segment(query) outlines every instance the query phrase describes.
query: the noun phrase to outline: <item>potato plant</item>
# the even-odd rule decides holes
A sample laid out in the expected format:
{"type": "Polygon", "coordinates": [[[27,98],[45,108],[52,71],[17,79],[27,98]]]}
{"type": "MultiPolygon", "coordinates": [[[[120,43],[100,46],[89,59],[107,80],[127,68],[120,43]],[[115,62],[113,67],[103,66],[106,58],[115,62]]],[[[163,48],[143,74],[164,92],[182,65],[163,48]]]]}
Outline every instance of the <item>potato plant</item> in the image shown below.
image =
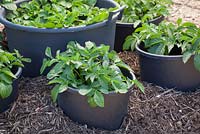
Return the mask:
{"type": "Polygon", "coordinates": [[[182,19],[178,19],[176,23],[177,24],[175,24],[168,22],[163,22],[158,26],[157,26],[153,24],[143,24],[142,27],[137,28],[133,34],[127,37],[123,47],[124,50],[128,50],[130,47],[133,51],[134,50],[136,45],[144,44],[144,49],[148,52],[153,54],[164,55],[183,55],[183,62],[186,63],[194,54],[194,63],[195,67],[199,72],[200,70],[200,28],[197,27],[194,23],[188,22],[182,22],[182,19]],[[173,53],[174,49],[179,50],[181,51],[178,53],[173,53]]]}
{"type": "Polygon", "coordinates": [[[14,79],[16,79],[16,77],[13,71],[12,71],[15,67],[17,70],[17,67],[22,67],[24,66],[22,62],[30,62],[30,59],[26,58],[25,58],[19,54],[20,53],[16,50],[12,53],[5,50],[3,50],[0,46],[0,99],[4,99],[8,97],[9,97],[12,92],[12,84],[14,79]]]}
{"type": "Polygon", "coordinates": [[[103,94],[109,94],[110,92],[119,93],[127,93],[130,87],[132,87],[135,83],[143,92],[145,87],[135,79],[132,80],[130,79],[122,73],[120,67],[131,71],[130,67],[123,62],[121,60],[114,51],[109,52],[109,46],[103,45],[97,47],[95,43],[91,42],[86,42],[84,47],[76,42],[72,41],[67,44],[67,50],[63,52],[57,51],[55,57],[52,56],[51,49],[48,47],[45,52],[47,58],[43,59],[43,64],[41,68],[41,74],[48,66],[53,68],[48,72],[47,77],[50,81],[49,80],[49,84],[56,84],[51,92],[54,103],[55,102],[59,93],[61,93],[71,88],[77,89],[80,94],[87,96],[90,106],[95,106],[104,107],[104,98],[103,94]]]}
{"type": "Polygon", "coordinates": [[[31,26],[39,28],[66,28],[71,27],[84,26],[104,21],[108,18],[109,14],[109,12],[114,10],[117,8],[104,9],[106,8],[98,8],[96,5],[96,0],[33,0],[26,2],[22,2],[16,10],[9,11],[11,12],[6,15],[7,19],[12,22],[16,24],[19,24],[25,26],[31,26]]]}
{"type": "Polygon", "coordinates": [[[123,13],[122,22],[130,23],[134,23],[134,27],[136,27],[141,23],[145,23],[151,20],[161,16],[165,16],[169,14],[168,8],[172,3],[172,1],[170,0],[114,0],[117,2],[121,5],[125,5],[126,7],[123,13]]]}

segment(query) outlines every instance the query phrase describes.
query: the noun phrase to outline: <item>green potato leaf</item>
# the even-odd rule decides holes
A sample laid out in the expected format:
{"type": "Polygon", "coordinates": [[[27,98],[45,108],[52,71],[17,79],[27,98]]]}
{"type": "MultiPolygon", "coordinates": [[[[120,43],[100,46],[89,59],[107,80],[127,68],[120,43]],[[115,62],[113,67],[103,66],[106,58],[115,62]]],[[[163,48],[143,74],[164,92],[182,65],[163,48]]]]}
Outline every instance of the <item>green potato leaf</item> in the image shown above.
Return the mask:
{"type": "Polygon", "coordinates": [[[0,98],[4,99],[11,95],[12,91],[12,85],[8,84],[3,84],[5,83],[0,82],[0,98]]]}
{"type": "Polygon", "coordinates": [[[100,107],[104,107],[104,97],[102,93],[96,90],[94,96],[94,101],[97,105],[98,106],[100,107]]]}

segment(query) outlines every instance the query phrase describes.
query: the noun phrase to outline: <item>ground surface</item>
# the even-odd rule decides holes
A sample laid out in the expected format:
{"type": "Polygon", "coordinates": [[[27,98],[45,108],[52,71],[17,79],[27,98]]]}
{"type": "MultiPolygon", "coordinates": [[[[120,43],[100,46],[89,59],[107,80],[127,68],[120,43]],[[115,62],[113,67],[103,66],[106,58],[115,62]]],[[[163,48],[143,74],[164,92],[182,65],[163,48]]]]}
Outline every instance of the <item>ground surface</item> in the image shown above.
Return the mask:
{"type": "Polygon", "coordinates": [[[171,21],[175,21],[179,18],[183,18],[184,21],[189,21],[193,22],[199,26],[200,26],[200,0],[173,0],[174,4],[172,7],[171,12],[171,14],[169,18],[167,18],[171,21]]]}
{"type": "MultiPolygon", "coordinates": [[[[200,90],[193,93],[183,94],[185,93],[176,92],[171,89],[167,90],[145,83],[144,83],[146,90],[144,95],[137,89],[133,89],[130,99],[128,114],[123,123],[121,129],[114,131],[106,131],[95,129],[88,129],[86,125],[80,125],[72,121],[67,117],[63,115],[62,110],[52,103],[50,96],[51,87],[46,85],[47,81],[44,77],[40,77],[36,78],[22,78],[19,85],[20,94],[17,101],[13,105],[6,113],[0,115],[0,134],[49,134],[69,134],[73,133],[76,134],[114,134],[183,134],[200,134],[200,90]]],[[[168,19],[171,21],[175,21],[177,17],[181,17],[188,21],[192,21],[200,25],[200,1],[194,0],[174,0],[175,4],[172,9],[172,14],[168,19]]],[[[121,58],[134,69],[138,77],[139,73],[137,54],[130,52],[124,52],[119,54],[121,58]]]]}

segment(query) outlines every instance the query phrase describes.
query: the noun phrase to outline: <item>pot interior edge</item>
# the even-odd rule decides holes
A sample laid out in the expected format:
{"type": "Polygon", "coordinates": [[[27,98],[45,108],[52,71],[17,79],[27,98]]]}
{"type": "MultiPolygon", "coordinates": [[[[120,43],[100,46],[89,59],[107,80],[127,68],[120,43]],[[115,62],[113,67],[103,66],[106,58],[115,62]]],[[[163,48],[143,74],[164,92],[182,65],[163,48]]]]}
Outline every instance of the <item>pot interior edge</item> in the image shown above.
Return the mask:
{"type": "Polygon", "coordinates": [[[137,52],[143,56],[150,58],[157,59],[162,59],[165,60],[163,59],[168,60],[182,60],[183,56],[184,55],[162,55],[154,54],[147,52],[146,51],[142,49],[142,45],[140,44],[141,45],[136,45],[136,48],[137,52]]]}

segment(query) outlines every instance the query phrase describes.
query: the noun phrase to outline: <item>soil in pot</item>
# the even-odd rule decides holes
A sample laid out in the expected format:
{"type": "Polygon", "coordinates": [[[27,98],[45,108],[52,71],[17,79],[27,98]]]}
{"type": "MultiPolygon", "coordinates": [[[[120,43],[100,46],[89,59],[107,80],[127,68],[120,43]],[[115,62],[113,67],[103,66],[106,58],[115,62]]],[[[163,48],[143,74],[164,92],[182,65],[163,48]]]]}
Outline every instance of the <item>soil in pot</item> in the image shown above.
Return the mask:
{"type": "Polygon", "coordinates": [[[152,54],[151,54],[147,52],[143,49],[142,45],[138,46],[135,46],[139,54],[140,70],[141,76],[141,80],[158,85],[164,88],[173,88],[177,90],[184,91],[189,92],[187,91],[192,91],[196,90],[196,88],[200,87],[200,72],[199,72],[195,69],[194,64],[193,57],[189,59],[189,61],[188,62],[184,64],[182,60],[182,55],[179,55],[180,50],[176,48],[175,48],[171,51],[171,55],[167,56],[152,54]]]}
{"type": "MultiPolygon", "coordinates": [[[[88,104],[87,97],[85,96],[80,95],[76,89],[69,88],[68,90],[58,95],[58,105],[62,108],[64,112],[67,116],[74,121],[82,124],[86,124],[89,127],[94,127],[102,129],[110,130],[114,130],[119,129],[123,121],[123,120],[127,113],[128,102],[130,93],[128,92],[124,94],[120,94],[112,92],[106,95],[104,94],[105,101],[105,105],[103,108],[97,107],[92,107],[88,104]]],[[[131,79],[135,79],[135,76],[131,73],[126,70],[123,69],[122,72],[131,79]]],[[[132,88],[128,90],[130,91],[132,88]]]]}
{"type": "MultiPolygon", "coordinates": [[[[115,40],[114,50],[118,52],[122,52],[123,50],[123,44],[125,41],[126,37],[132,34],[139,26],[136,28],[134,28],[133,23],[123,23],[119,21],[118,21],[116,25],[115,40]]],[[[149,23],[152,23],[157,25],[164,20],[164,16],[160,16],[162,17],[159,17],[155,19],[149,21],[149,23]]]]}
{"type": "MultiPolygon", "coordinates": [[[[108,20],[98,23],[86,26],[77,27],[49,29],[47,28],[38,28],[27,26],[23,26],[15,24],[10,22],[5,19],[6,11],[1,7],[0,14],[0,20],[5,26],[8,42],[8,46],[10,50],[17,49],[24,56],[32,59],[32,63],[25,64],[25,67],[23,71],[23,76],[34,77],[40,75],[39,71],[42,64],[42,60],[44,57],[44,53],[43,53],[47,46],[52,48],[53,51],[59,50],[64,50],[66,47],[66,43],[72,40],[75,40],[81,43],[90,40],[99,44],[110,44],[112,50],[114,48],[114,44],[115,32],[117,16],[120,11],[120,9],[115,12],[111,12],[108,20]]],[[[109,8],[119,6],[118,4],[112,1],[108,0],[98,0],[96,5],[99,7],[109,8]]]]}
{"type": "Polygon", "coordinates": [[[0,113],[1,113],[7,110],[16,99],[17,99],[18,95],[18,86],[19,78],[22,72],[22,68],[17,68],[19,69],[14,69],[13,72],[17,72],[15,74],[15,76],[18,78],[14,80],[12,86],[13,87],[12,92],[10,96],[4,99],[1,99],[0,97],[0,113]]]}

